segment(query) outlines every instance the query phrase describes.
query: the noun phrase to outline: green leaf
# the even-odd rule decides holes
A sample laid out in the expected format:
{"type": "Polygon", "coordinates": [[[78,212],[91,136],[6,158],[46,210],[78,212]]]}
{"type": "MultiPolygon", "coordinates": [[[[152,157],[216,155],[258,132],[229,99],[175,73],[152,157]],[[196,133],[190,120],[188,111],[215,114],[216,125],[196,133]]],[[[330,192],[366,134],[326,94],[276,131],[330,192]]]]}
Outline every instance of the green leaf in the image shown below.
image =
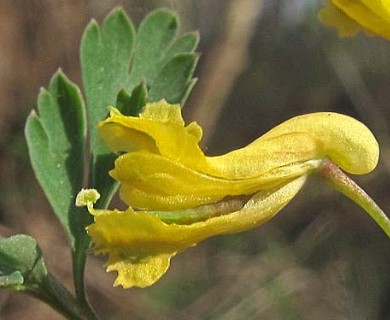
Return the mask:
{"type": "Polygon", "coordinates": [[[86,127],[86,119],[84,105],[78,88],[66,78],[66,76],[60,71],[55,74],[50,82],[48,90],[42,89],[38,98],[38,113],[32,111],[27,120],[25,131],[31,162],[36,176],[51,205],[64,228],[70,241],[73,251],[84,251],[88,247],[89,241],[84,228],[89,221],[89,215],[84,213],[85,209],[75,207],[75,197],[83,185],[86,127]]]}
{"type": "Polygon", "coordinates": [[[110,153],[98,135],[96,124],[107,116],[109,107],[117,103],[120,109],[124,108],[125,114],[137,115],[142,106],[140,104],[165,98],[169,103],[183,103],[194,83],[192,76],[197,60],[193,52],[198,44],[199,38],[197,33],[189,33],[177,38],[179,23],[178,19],[172,12],[165,10],[154,11],[143,20],[136,35],[133,25],[122,9],[116,9],[109,14],[100,27],[95,20],[89,24],[84,33],[81,44],[81,61],[83,81],[88,108],[90,122],[91,150],[92,155],[91,166],[91,177],[90,186],[98,190],[102,196],[96,206],[103,207],[107,205],[116,189],[114,182],[108,175],[108,170],[112,168],[115,156],[110,153]],[[148,96],[146,88],[154,94],[148,96]],[[132,92],[131,99],[128,92],[132,92]]]}
{"type": "MultiPolygon", "coordinates": [[[[163,65],[165,65],[176,56],[183,53],[189,53],[194,52],[198,44],[199,40],[199,34],[196,32],[191,32],[181,36],[172,46],[167,53],[162,64],[163,65]]],[[[189,78],[192,74],[188,74],[189,78]]]]}
{"type": "Polygon", "coordinates": [[[151,13],[142,22],[137,33],[136,44],[127,86],[132,88],[141,81],[145,80],[149,90],[153,90],[154,86],[169,86],[169,82],[173,80],[177,83],[179,78],[184,82],[179,86],[174,88],[174,93],[169,96],[164,92],[159,95],[149,96],[148,101],[156,101],[164,99],[171,103],[182,103],[187,94],[187,89],[190,85],[193,72],[197,61],[196,56],[193,52],[196,48],[199,40],[199,36],[196,32],[188,33],[183,35],[177,39],[177,35],[179,27],[179,23],[178,19],[172,12],[164,10],[160,10],[151,13]],[[171,64],[173,66],[179,64],[176,68],[169,68],[172,72],[171,77],[162,78],[161,75],[171,64]],[[187,61],[192,65],[184,69],[182,59],[176,59],[182,54],[188,55],[187,61]],[[162,84],[161,81],[167,81],[162,84]]]}
{"type": "Polygon", "coordinates": [[[133,50],[135,35],[135,29],[122,9],[116,9],[109,14],[104,21],[101,29],[95,20],[91,21],[85,30],[81,42],[81,63],[84,87],[88,108],[89,118],[91,126],[91,140],[93,150],[101,142],[97,134],[96,124],[100,121],[107,115],[109,106],[114,105],[117,94],[124,86],[127,79],[130,65],[130,60],[133,50]]]}
{"type": "Polygon", "coordinates": [[[179,23],[177,17],[168,11],[154,11],[142,21],[137,33],[137,37],[136,50],[134,54],[131,72],[129,79],[130,86],[133,86],[138,83],[143,79],[147,79],[148,83],[153,81],[156,72],[156,68],[161,69],[164,61],[164,58],[169,49],[172,45],[178,32],[179,23]]]}
{"type": "Polygon", "coordinates": [[[122,114],[132,116],[137,116],[142,108],[147,102],[147,91],[146,86],[143,80],[139,85],[134,88],[130,96],[123,88],[119,93],[117,97],[117,101],[116,105],[118,109],[122,114]]]}
{"type": "Polygon", "coordinates": [[[4,289],[8,288],[20,291],[29,290],[35,291],[37,287],[41,284],[48,275],[41,251],[34,239],[26,235],[18,235],[7,238],[0,237],[0,288],[4,289]]]}
{"type": "Polygon", "coordinates": [[[193,54],[179,54],[166,64],[156,78],[153,86],[149,92],[149,97],[151,101],[157,101],[163,98],[170,102],[175,102],[183,104],[192,88],[195,83],[195,79],[192,79],[192,75],[198,58],[193,54]]]}
{"type": "Polygon", "coordinates": [[[8,288],[17,289],[21,287],[23,283],[24,279],[21,273],[18,271],[9,270],[9,268],[0,266],[0,289],[6,289],[8,288]]]}
{"type": "Polygon", "coordinates": [[[9,289],[24,292],[47,303],[68,319],[96,319],[93,317],[88,317],[88,310],[78,302],[62,284],[51,275],[47,269],[40,249],[35,239],[26,235],[17,235],[7,238],[0,237],[0,289],[9,289]]]}

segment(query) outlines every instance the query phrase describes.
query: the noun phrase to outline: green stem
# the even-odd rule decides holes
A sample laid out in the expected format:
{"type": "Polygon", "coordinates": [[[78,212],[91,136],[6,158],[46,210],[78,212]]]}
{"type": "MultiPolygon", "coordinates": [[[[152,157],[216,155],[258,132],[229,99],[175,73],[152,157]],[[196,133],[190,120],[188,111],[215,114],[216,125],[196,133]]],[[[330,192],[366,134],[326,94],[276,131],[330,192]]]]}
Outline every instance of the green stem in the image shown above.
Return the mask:
{"type": "Polygon", "coordinates": [[[89,317],[86,319],[98,319],[97,315],[90,303],[87,296],[85,288],[85,279],[84,279],[86,259],[86,254],[82,253],[74,252],[73,255],[73,270],[74,284],[76,296],[77,301],[79,305],[84,311],[84,313],[89,317]]]}
{"type": "Polygon", "coordinates": [[[27,293],[44,302],[50,305],[54,309],[68,319],[73,320],[96,320],[98,319],[88,306],[79,303],[75,297],[58,281],[49,273],[43,280],[38,287],[34,286],[27,289],[27,293]]]}
{"type": "Polygon", "coordinates": [[[362,189],[351,179],[333,163],[329,160],[324,160],[321,165],[318,172],[324,178],[334,187],[346,196],[352,200],[356,203],[368,213],[376,222],[387,235],[390,238],[390,220],[377,204],[370,198],[366,192],[362,189]]]}
{"type": "MultiPolygon", "coordinates": [[[[93,308],[89,302],[85,287],[85,279],[84,279],[86,259],[86,253],[90,245],[90,237],[85,237],[78,240],[83,243],[79,243],[74,247],[78,248],[72,252],[73,270],[73,279],[77,301],[79,305],[83,308],[89,319],[96,319],[98,318],[93,308]]],[[[91,212],[94,203],[98,200],[97,206],[103,209],[107,208],[118,186],[118,183],[114,182],[109,191],[102,198],[96,189],[82,189],[76,198],[76,206],[87,206],[87,209],[91,212]]],[[[89,222],[82,229],[86,226],[89,222]]]]}

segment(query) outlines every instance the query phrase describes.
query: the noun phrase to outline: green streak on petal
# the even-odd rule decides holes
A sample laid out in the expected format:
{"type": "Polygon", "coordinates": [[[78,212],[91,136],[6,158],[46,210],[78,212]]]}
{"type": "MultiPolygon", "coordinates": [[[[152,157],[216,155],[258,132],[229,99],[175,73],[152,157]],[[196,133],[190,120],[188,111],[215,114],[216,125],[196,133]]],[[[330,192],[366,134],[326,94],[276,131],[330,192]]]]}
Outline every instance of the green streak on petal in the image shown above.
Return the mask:
{"type": "Polygon", "coordinates": [[[160,219],[165,223],[170,224],[182,224],[186,225],[198,222],[207,220],[207,219],[223,215],[229,214],[233,212],[241,210],[248,201],[252,196],[238,196],[234,197],[228,197],[218,202],[197,207],[193,208],[185,209],[174,211],[149,211],[149,213],[156,216],[160,219]]]}

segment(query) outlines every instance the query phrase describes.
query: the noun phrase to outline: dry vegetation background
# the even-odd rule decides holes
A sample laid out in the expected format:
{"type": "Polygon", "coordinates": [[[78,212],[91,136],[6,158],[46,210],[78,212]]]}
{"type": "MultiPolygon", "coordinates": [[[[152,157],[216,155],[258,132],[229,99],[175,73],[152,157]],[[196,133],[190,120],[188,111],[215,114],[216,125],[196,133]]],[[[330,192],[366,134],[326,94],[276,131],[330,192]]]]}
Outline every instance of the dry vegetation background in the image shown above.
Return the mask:
{"type": "MultiPolygon", "coordinates": [[[[360,119],[372,129],[381,146],[381,160],[374,173],[356,179],[372,196],[386,212],[390,213],[390,44],[378,38],[360,37],[340,40],[334,30],[327,29],[318,22],[316,16],[320,3],[313,0],[121,0],[0,0],[0,235],[5,236],[17,233],[27,233],[38,239],[50,270],[71,288],[70,257],[65,238],[33,175],[29,162],[23,132],[25,119],[35,104],[39,88],[47,85],[52,75],[60,66],[72,81],[81,84],[78,48],[82,31],[92,17],[100,21],[116,5],[122,5],[136,24],[150,11],[159,7],[168,7],[178,12],[184,31],[199,29],[201,36],[200,51],[201,57],[197,75],[200,79],[186,106],[185,115],[188,120],[197,120],[205,129],[204,147],[209,154],[217,154],[246,144],[273,126],[294,115],[324,110],[345,113],[360,119]]],[[[374,223],[353,203],[313,178],[308,185],[286,209],[265,226],[242,234],[213,238],[176,257],[167,275],[153,287],[144,290],[112,288],[113,274],[106,274],[102,267],[102,258],[90,257],[87,269],[87,281],[92,302],[104,319],[317,319],[390,320],[390,242],[374,223]]],[[[40,302],[17,293],[0,292],[0,319],[62,319],[56,313],[40,302]]]]}

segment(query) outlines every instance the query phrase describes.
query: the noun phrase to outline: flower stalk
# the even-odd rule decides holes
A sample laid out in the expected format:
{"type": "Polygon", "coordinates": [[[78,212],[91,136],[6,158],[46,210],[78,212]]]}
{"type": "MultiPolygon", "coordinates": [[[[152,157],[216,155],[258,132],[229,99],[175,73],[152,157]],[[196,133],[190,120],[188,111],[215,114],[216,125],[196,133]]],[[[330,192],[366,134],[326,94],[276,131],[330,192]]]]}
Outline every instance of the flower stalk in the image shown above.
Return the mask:
{"type": "Polygon", "coordinates": [[[97,315],[88,303],[81,303],[55,278],[50,273],[38,287],[31,287],[27,289],[28,294],[46,303],[58,312],[68,319],[75,320],[98,320],[97,315]]]}
{"type": "Polygon", "coordinates": [[[323,177],[333,187],[349,198],[357,204],[367,212],[376,222],[387,235],[390,238],[390,220],[382,210],[366,192],[360,187],[331,161],[327,159],[324,159],[318,171],[319,176],[323,177]]]}

